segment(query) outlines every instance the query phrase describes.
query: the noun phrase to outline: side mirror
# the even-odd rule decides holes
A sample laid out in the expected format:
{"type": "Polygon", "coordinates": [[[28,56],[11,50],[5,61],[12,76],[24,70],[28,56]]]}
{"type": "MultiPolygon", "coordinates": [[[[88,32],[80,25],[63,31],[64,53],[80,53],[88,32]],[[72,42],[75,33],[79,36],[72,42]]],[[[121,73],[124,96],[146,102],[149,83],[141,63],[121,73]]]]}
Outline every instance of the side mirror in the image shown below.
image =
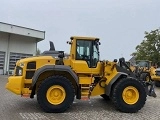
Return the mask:
{"type": "Polygon", "coordinates": [[[72,44],[72,42],[71,41],[67,41],[67,44],[72,44]]]}

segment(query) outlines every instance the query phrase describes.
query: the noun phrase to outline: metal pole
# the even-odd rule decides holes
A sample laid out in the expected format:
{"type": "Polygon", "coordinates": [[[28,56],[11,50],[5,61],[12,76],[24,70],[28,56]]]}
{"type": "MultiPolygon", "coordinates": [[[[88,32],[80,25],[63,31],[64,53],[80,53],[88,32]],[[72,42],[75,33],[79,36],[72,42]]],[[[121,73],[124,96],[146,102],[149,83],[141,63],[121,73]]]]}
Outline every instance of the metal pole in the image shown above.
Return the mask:
{"type": "Polygon", "coordinates": [[[9,33],[8,37],[8,41],[6,54],[7,55],[6,66],[6,74],[9,75],[9,46],[11,34],[9,33]]]}

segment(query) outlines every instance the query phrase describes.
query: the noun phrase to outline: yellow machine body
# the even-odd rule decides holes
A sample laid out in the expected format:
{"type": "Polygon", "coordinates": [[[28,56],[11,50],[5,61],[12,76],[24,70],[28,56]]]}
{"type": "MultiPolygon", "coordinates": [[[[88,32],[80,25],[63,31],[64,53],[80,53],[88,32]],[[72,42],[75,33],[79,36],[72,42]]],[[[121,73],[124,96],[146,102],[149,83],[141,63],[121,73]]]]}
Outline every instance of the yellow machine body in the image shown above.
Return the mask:
{"type": "Polygon", "coordinates": [[[145,90],[141,82],[132,77],[130,72],[128,70],[121,67],[117,64],[117,60],[111,61],[106,60],[102,61],[100,60],[99,47],[100,43],[99,38],[91,37],[84,37],[74,36],[67,42],[70,46],[70,53],[66,58],[63,51],[56,51],[53,49],[38,56],[22,59],[17,61],[13,75],[9,77],[5,88],[16,94],[23,96],[33,98],[36,93],[37,95],[37,99],[40,105],[45,111],[50,112],[62,112],[69,108],[73,102],[75,95],[77,99],[89,98],[92,96],[101,96],[106,99],[107,98],[113,97],[112,99],[115,104],[121,111],[126,112],[136,112],[143,107],[144,103],[145,105],[146,95],[145,90]],[[130,105],[134,105],[135,109],[130,109],[130,105]],[[121,99],[120,101],[119,96],[121,99]]]}

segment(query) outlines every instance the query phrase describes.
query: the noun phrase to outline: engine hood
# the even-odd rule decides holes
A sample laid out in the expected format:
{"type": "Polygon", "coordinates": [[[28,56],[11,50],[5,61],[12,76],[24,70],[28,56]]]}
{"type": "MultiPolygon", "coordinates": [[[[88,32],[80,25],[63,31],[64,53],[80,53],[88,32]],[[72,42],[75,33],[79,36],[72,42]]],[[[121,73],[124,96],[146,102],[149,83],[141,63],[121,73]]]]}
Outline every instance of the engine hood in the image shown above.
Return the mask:
{"type": "Polygon", "coordinates": [[[28,62],[32,61],[45,60],[50,60],[54,58],[51,56],[32,56],[34,57],[25,58],[18,61],[19,62],[28,62]]]}

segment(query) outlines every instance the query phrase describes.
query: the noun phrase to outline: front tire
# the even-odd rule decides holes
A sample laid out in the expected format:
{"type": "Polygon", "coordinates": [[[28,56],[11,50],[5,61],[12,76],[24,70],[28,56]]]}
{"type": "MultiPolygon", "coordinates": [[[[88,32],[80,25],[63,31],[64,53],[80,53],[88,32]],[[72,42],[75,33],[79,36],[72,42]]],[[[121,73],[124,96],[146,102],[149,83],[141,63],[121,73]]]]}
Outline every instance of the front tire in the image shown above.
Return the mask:
{"type": "Polygon", "coordinates": [[[38,90],[37,95],[37,100],[41,108],[46,112],[50,112],[58,113],[66,111],[72,104],[74,99],[75,93],[74,87],[73,86],[71,82],[66,78],[62,76],[60,76],[56,75],[58,76],[53,76],[48,78],[42,82],[38,90]]]}
{"type": "Polygon", "coordinates": [[[146,100],[147,95],[146,94],[144,86],[141,82],[132,78],[124,78],[122,79],[116,83],[112,91],[112,101],[117,109],[123,112],[130,113],[134,113],[141,109],[144,105],[146,100]]]}

